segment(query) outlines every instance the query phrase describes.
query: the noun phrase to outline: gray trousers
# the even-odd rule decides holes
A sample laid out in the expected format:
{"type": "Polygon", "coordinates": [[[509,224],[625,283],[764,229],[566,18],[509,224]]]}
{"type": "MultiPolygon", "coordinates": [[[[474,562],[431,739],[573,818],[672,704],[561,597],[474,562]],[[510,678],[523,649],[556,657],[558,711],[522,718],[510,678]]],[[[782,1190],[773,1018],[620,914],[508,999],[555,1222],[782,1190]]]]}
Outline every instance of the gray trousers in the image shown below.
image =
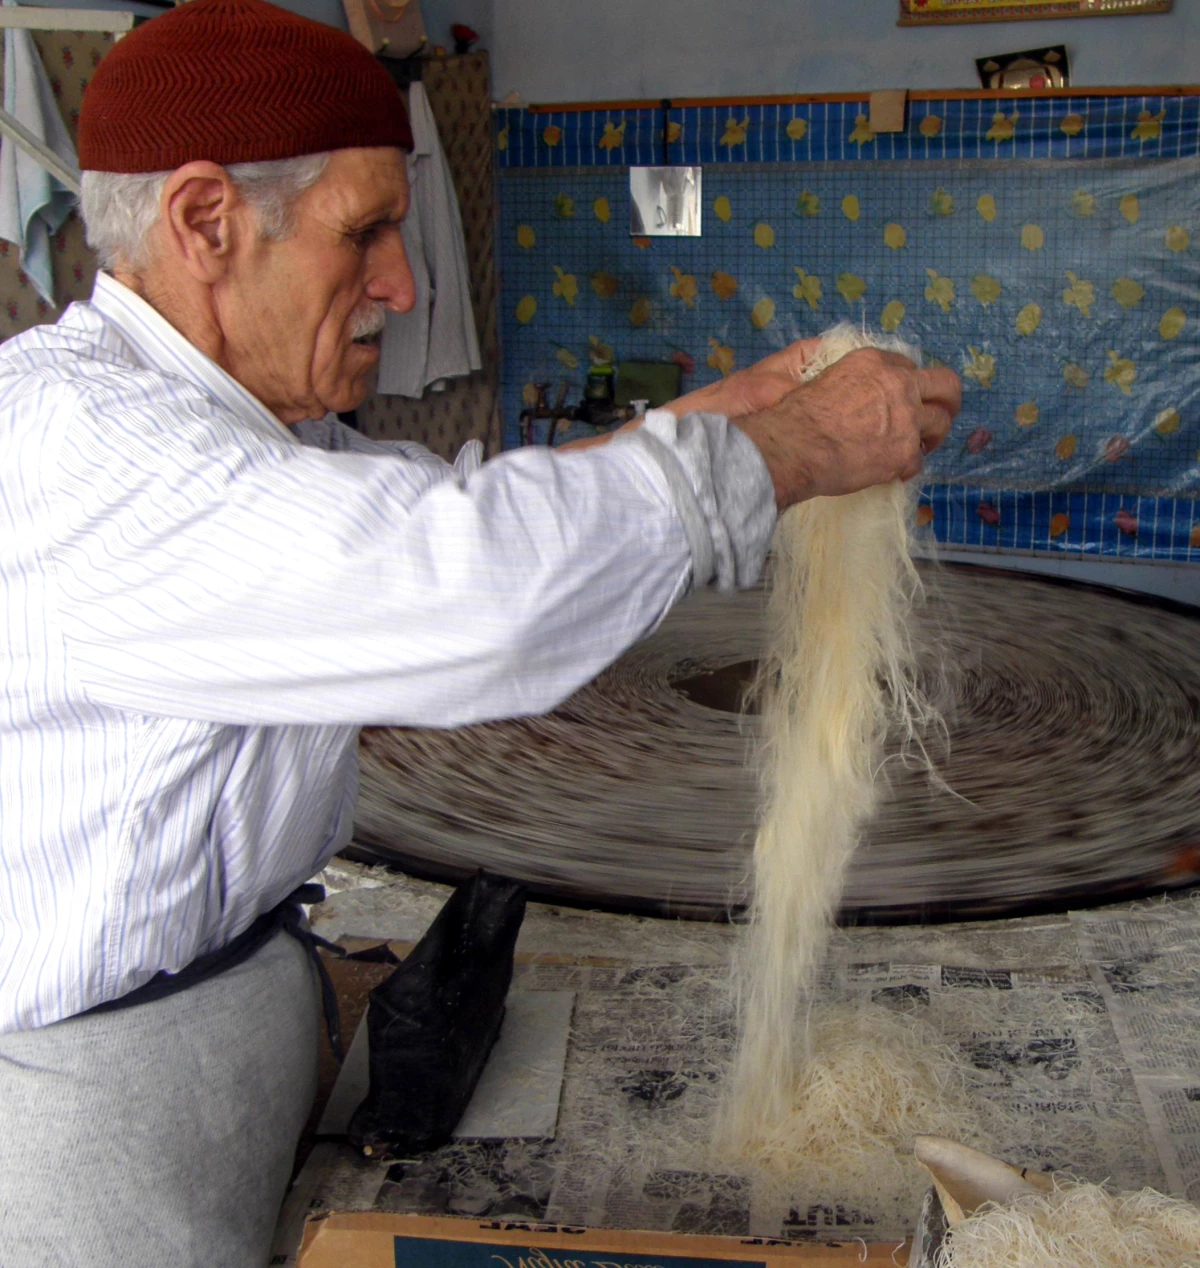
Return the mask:
{"type": "Polygon", "coordinates": [[[287,1186],[296,1144],[315,1095],[319,1000],[315,971],[299,942],[281,932],[243,963],[176,995],[122,1010],[75,1018],[30,1032],[0,1035],[0,1268],[266,1268],[275,1220],[287,1186]]]}

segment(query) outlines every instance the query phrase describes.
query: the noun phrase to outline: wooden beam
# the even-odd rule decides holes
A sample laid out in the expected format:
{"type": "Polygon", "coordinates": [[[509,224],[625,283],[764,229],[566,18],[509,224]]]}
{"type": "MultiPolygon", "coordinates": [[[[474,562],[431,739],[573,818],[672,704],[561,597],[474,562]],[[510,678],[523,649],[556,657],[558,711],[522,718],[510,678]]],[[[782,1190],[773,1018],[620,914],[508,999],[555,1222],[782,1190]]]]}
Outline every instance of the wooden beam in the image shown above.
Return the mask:
{"type": "Polygon", "coordinates": [[[129,12],[86,9],[65,9],[20,5],[14,6],[0,6],[0,28],[43,30],[125,33],[132,29],[138,19],[136,15],[129,12]]]}

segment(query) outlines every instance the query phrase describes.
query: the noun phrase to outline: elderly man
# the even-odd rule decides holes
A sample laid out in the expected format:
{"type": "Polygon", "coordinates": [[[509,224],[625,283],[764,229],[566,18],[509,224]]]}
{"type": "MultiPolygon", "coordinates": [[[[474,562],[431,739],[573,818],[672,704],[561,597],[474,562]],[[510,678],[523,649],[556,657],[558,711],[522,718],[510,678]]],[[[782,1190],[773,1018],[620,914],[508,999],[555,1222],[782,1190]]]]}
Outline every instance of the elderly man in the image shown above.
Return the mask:
{"type": "Polygon", "coordinates": [[[349,837],[357,728],[363,722],[443,726],[549,709],[642,636],[690,586],[749,584],[759,573],[778,508],[915,474],[960,404],[956,376],[869,351],[850,356],[809,386],[795,387],[803,344],[657,413],[609,443],[571,454],[529,449],[481,464],[474,446],[452,468],[415,445],[371,445],[329,417],[361,401],[385,311],[411,308],[414,290],[398,227],[406,208],[404,107],[386,72],[350,38],[256,0],[194,0],[132,33],[101,63],[85,99],[79,131],[87,230],[104,266],[91,300],[0,348],[0,579],[4,628],[0,658],[0,1265],[236,1268],[262,1264],[312,1092],[319,996],[287,899],[349,837]]]}

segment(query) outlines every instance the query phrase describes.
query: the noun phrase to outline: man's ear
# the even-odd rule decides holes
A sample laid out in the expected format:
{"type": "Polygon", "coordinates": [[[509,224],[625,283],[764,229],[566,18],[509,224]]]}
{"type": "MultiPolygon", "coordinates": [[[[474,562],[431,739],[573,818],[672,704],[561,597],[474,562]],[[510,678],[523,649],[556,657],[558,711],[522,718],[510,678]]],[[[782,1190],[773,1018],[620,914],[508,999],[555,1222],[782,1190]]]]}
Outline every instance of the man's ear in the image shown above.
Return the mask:
{"type": "Polygon", "coordinates": [[[244,231],[247,208],[224,167],[208,161],[194,161],[174,170],[165,184],[160,200],[159,247],[175,257],[197,281],[208,283],[216,282],[224,275],[240,233],[244,231]]]}

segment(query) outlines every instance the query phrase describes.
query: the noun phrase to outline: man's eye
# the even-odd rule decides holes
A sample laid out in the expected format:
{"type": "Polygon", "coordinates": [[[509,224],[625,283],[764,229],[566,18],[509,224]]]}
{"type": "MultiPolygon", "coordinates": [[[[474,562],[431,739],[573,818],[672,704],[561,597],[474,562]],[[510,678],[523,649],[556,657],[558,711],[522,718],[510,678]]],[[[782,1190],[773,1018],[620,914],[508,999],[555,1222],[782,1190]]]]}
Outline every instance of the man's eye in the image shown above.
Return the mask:
{"type": "Polygon", "coordinates": [[[354,232],[350,236],[353,243],[360,248],[365,248],[369,246],[378,238],[380,226],[376,224],[354,232]]]}

